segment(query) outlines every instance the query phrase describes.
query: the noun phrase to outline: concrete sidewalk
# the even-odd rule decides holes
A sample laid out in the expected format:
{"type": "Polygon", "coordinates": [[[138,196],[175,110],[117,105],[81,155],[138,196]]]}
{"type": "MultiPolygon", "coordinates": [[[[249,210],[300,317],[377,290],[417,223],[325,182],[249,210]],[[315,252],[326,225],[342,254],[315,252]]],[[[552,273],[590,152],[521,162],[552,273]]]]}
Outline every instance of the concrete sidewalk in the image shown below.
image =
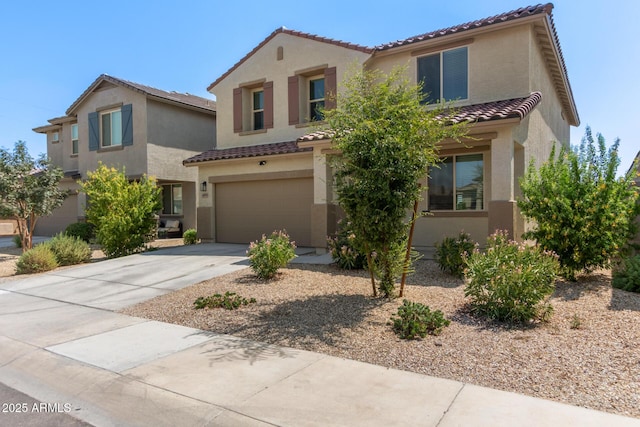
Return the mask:
{"type": "MultiPolygon", "coordinates": [[[[514,426],[640,426],[640,419],[627,418],[534,398],[289,348],[280,347],[186,327],[117,314],[113,310],[246,266],[243,245],[197,245],[162,250],[0,283],[0,382],[55,408],[70,408],[70,415],[97,426],[186,426],[201,425],[224,426],[389,426],[514,426]]],[[[302,256],[296,262],[326,262],[326,257],[302,256]]]]}

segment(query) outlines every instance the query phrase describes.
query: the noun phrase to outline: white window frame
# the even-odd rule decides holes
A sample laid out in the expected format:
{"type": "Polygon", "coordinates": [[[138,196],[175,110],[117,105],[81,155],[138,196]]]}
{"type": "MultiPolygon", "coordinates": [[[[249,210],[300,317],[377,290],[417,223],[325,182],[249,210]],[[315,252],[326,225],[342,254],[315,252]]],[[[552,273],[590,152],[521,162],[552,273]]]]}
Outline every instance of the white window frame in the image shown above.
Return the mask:
{"type": "Polygon", "coordinates": [[[99,115],[100,141],[100,146],[104,148],[118,146],[122,146],[122,115],[121,108],[114,109],[101,111],[99,115]],[[110,116],[109,123],[110,121],[110,140],[108,145],[105,145],[103,124],[104,116],[108,115],[110,116]],[[120,115],[120,128],[119,132],[115,133],[118,137],[114,143],[114,132],[113,123],[114,125],[113,114],[118,112],[120,115]]]}
{"type": "Polygon", "coordinates": [[[57,131],[52,133],[52,143],[58,143],[60,141],[59,136],[59,131],[58,133],[57,131]]]}
{"type": "Polygon", "coordinates": [[[452,182],[453,196],[452,194],[453,202],[453,209],[435,209],[430,206],[428,187],[429,183],[429,179],[427,176],[427,187],[425,199],[427,203],[427,209],[432,212],[486,212],[487,210],[486,196],[487,180],[487,165],[485,152],[471,152],[467,153],[459,153],[446,156],[442,156],[442,159],[449,158],[453,158],[452,167],[452,182]],[[482,155],[482,161],[483,176],[482,183],[482,209],[457,209],[458,199],[458,195],[456,178],[457,158],[460,157],[470,156],[471,155],[482,155]]]}
{"type": "Polygon", "coordinates": [[[72,155],[78,155],[79,141],[78,125],[79,124],[75,123],[71,125],[71,151],[72,155]],[[74,136],[74,128],[75,130],[75,139],[74,136]]]}
{"type": "Polygon", "coordinates": [[[162,189],[163,193],[163,198],[162,215],[183,215],[184,209],[183,200],[184,200],[182,191],[184,188],[181,183],[175,183],[171,184],[161,184],[162,189]],[[170,199],[171,212],[165,212],[164,199],[165,195],[164,192],[169,189],[170,199]],[[174,187],[180,187],[181,191],[180,192],[180,208],[178,211],[176,208],[176,199],[174,199],[174,187]]]}
{"type": "Polygon", "coordinates": [[[251,105],[251,130],[261,130],[265,129],[264,116],[264,102],[265,104],[264,95],[264,89],[265,88],[261,87],[251,91],[250,99],[251,105]],[[262,108],[256,108],[255,103],[255,97],[254,99],[255,94],[260,92],[262,93],[262,108]],[[262,127],[256,129],[255,114],[262,112],[262,127]]]}
{"type": "Polygon", "coordinates": [[[326,83],[324,74],[320,74],[308,78],[306,86],[306,107],[308,111],[308,120],[310,123],[318,120],[313,120],[314,112],[313,114],[312,103],[317,103],[322,102],[324,107],[326,92],[326,83]],[[323,85],[325,89],[321,98],[311,98],[311,85],[313,81],[323,80],[323,85]]]}

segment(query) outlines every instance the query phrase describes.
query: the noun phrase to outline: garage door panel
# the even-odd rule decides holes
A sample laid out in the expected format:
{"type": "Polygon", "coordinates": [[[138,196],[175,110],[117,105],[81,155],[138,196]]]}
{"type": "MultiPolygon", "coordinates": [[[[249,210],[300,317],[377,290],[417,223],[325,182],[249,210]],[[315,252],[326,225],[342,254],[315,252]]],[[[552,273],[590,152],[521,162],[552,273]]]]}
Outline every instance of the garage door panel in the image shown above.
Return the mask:
{"type": "Polygon", "coordinates": [[[286,229],[292,239],[300,246],[310,245],[311,225],[311,209],[313,205],[313,178],[299,178],[293,179],[254,181],[216,184],[216,240],[220,242],[239,243],[246,243],[259,239],[263,234],[267,234],[275,230],[286,229]]]}

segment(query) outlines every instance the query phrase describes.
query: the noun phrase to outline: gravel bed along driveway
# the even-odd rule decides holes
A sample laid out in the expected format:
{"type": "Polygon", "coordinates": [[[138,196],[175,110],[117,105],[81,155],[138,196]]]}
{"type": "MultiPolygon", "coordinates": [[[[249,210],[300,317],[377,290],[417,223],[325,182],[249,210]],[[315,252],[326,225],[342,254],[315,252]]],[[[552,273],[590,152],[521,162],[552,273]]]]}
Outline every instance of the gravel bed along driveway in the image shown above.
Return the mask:
{"type": "Polygon", "coordinates": [[[429,336],[423,340],[405,341],[398,339],[387,322],[402,303],[401,299],[390,301],[372,298],[370,281],[364,272],[346,272],[333,266],[292,265],[271,282],[260,281],[247,269],[206,281],[125,309],[124,313],[279,345],[308,350],[370,363],[529,395],[594,409],[640,418],[640,295],[610,288],[610,271],[600,271],[582,278],[577,284],[558,281],[556,291],[551,301],[555,311],[550,323],[518,328],[473,317],[467,309],[463,281],[441,273],[433,261],[420,260],[415,275],[410,276],[404,297],[443,311],[452,322],[440,336],[429,336]],[[256,298],[257,303],[232,311],[221,309],[194,310],[193,303],[196,298],[226,291],[236,292],[245,298],[256,298]]]}

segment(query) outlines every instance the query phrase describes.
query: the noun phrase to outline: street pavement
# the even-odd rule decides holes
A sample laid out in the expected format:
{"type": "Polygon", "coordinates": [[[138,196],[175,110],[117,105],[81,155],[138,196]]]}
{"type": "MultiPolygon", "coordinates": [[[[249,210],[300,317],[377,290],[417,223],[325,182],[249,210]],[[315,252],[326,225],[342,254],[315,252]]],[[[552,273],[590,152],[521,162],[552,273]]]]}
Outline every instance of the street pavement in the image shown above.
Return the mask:
{"type": "MultiPolygon", "coordinates": [[[[640,426],[640,419],[623,417],[531,397],[290,348],[281,347],[181,326],[122,315],[116,310],[246,266],[245,245],[202,244],[166,249],[0,282],[0,381],[10,395],[0,394],[0,399],[25,399],[29,407],[38,402],[53,415],[72,415],[59,423],[81,421],[97,426],[511,426],[640,426]]],[[[0,412],[0,425],[20,425],[20,414],[0,412]]],[[[302,255],[295,262],[330,263],[328,256],[302,255]]],[[[58,421],[39,425],[57,425],[58,421]]]]}

